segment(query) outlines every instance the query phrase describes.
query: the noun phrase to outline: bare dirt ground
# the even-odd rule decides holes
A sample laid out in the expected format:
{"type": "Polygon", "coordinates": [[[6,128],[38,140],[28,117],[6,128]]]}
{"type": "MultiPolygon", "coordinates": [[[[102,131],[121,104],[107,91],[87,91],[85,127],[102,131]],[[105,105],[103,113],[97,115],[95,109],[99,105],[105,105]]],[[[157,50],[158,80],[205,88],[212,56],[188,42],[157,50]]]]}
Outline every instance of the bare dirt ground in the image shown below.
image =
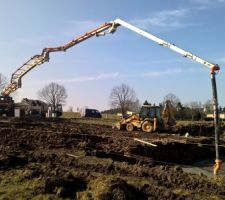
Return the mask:
{"type": "MultiPolygon", "coordinates": [[[[147,134],[142,132],[136,131],[129,133],[125,131],[112,130],[109,126],[81,124],[74,120],[60,120],[60,121],[0,122],[0,199],[82,199],[87,200],[96,199],[122,199],[120,200],[130,199],[225,199],[225,177],[222,175],[216,178],[210,178],[202,174],[193,174],[184,172],[182,168],[193,165],[194,163],[209,159],[214,157],[213,134],[213,128],[198,125],[190,127],[177,127],[168,134],[163,133],[147,134]],[[146,145],[134,140],[134,137],[156,145],[157,146],[146,145]],[[187,132],[194,136],[184,137],[187,132]]],[[[222,137],[221,146],[221,155],[225,155],[224,141],[222,137]]]]}

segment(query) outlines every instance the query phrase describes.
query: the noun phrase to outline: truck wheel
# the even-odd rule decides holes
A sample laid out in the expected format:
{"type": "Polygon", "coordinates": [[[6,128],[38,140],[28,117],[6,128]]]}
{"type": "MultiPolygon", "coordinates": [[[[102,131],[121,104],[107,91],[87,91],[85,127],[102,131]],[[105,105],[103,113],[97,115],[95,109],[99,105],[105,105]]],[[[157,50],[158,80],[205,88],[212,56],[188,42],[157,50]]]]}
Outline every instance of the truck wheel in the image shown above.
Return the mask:
{"type": "Polygon", "coordinates": [[[133,124],[129,123],[126,125],[126,130],[130,132],[133,131],[134,127],[133,124]]]}
{"type": "Polygon", "coordinates": [[[153,125],[150,121],[146,121],[144,122],[143,122],[142,126],[142,130],[145,132],[150,132],[148,133],[153,132],[153,125]]]}

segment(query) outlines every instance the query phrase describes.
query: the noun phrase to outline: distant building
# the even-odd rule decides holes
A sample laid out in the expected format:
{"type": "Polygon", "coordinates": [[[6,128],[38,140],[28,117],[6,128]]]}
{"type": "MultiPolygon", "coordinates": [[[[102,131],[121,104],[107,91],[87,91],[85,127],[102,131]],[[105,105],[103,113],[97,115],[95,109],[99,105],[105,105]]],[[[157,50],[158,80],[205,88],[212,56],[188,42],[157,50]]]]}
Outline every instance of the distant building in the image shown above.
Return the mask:
{"type": "MultiPolygon", "coordinates": [[[[210,113],[208,114],[206,114],[206,119],[214,119],[214,114],[210,113]]],[[[220,119],[225,120],[225,113],[220,113],[219,116],[220,119]]]]}
{"type": "Polygon", "coordinates": [[[48,110],[48,104],[47,104],[44,102],[39,100],[35,100],[24,98],[20,103],[16,103],[15,106],[16,109],[20,109],[20,112],[21,116],[40,116],[44,117],[46,114],[48,110]]]}
{"type": "MultiPolygon", "coordinates": [[[[126,114],[127,115],[131,115],[135,113],[131,111],[127,111],[126,114]]],[[[122,113],[117,113],[117,116],[122,117],[123,116],[122,113]]]]}

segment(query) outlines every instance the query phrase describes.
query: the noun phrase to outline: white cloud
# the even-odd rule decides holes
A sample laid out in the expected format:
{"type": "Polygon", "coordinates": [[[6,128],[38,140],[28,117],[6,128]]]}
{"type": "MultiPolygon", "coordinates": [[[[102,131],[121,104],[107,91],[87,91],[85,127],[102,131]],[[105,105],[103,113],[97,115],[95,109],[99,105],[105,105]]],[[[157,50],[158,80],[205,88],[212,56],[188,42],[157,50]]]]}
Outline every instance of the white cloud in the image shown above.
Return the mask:
{"type": "Polygon", "coordinates": [[[195,24],[185,23],[184,24],[183,19],[189,16],[190,12],[190,10],[181,8],[182,9],[167,10],[161,11],[153,14],[153,15],[146,18],[132,20],[132,23],[136,24],[140,27],[146,29],[147,29],[150,27],[168,28],[173,29],[185,27],[194,25],[195,24]]]}
{"type": "Polygon", "coordinates": [[[84,33],[96,28],[97,27],[104,23],[103,22],[91,20],[79,20],[81,21],[75,20],[67,20],[62,22],[65,27],[63,26],[63,31],[58,33],[58,35],[51,34],[45,35],[34,35],[24,38],[19,38],[15,41],[21,45],[30,46],[40,46],[40,43],[43,47],[46,46],[56,46],[61,45],[62,42],[67,42],[66,38],[73,39],[72,37],[75,35],[75,37],[80,35],[78,34],[84,34],[84,33]],[[59,37],[59,35],[63,35],[64,37],[66,36],[65,40],[61,41],[62,37],[59,37]]]}
{"type": "Polygon", "coordinates": [[[95,27],[100,24],[102,24],[98,21],[90,20],[66,20],[65,23],[70,25],[70,26],[72,25],[78,28],[79,27],[83,27],[87,29],[88,28],[95,27]]]}
{"type": "Polygon", "coordinates": [[[225,6],[225,0],[185,0],[186,7],[184,8],[180,8],[169,10],[164,10],[157,12],[154,13],[144,18],[138,18],[131,21],[132,23],[137,25],[137,26],[142,28],[145,29],[157,27],[157,29],[162,28],[160,29],[169,30],[178,29],[187,27],[191,26],[195,26],[198,24],[188,22],[189,18],[195,14],[197,12],[202,12],[206,10],[218,8],[220,6],[225,6]],[[189,5],[186,4],[189,1],[189,5]]]}
{"type": "Polygon", "coordinates": [[[167,69],[160,71],[154,71],[148,72],[141,74],[141,76],[146,77],[158,77],[171,75],[175,75],[185,73],[194,73],[198,71],[200,71],[200,69],[198,68],[167,68],[167,69]]]}
{"type": "Polygon", "coordinates": [[[63,83],[73,83],[78,82],[97,81],[103,80],[118,79],[130,78],[149,77],[154,77],[171,76],[184,73],[195,73],[200,71],[200,69],[198,68],[166,68],[166,69],[155,71],[150,71],[143,73],[129,73],[121,74],[117,72],[113,73],[103,73],[95,75],[83,76],[77,77],[70,79],[51,80],[42,81],[42,83],[48,83],[52,82],[63,83]]]}
{"type": "Polygon", "coordinates": [[[225,0],[189,0],[192,2],[204,5],[208,5],[212,4],[216,5],[215,4],[225,3],[225,0]]]}
{"type": "Polygon", "coordinates": [[[199,7],[194,8],[197,10],[206,10],[218,7],[218,6],[225,5],[225,0],[190,0],[190,2],[195,4],[199,7]]]}
{"type": "Polygon", "coordinates": [[[104,80],[117,78],[119,74],[117,73],[119,72],[114,72],[116,73],[103,73],[96,75],[88,76],[84,76],[76,77],[72,79],[63,79],[59,80],[43,81],[46,82],[50,82],[65,83],[82,82],[91,81],[104,80]]]}
{"type": "Polygon", "coordinates": [[[104,23],[104,22],[97,21],[93,20],[67,20],[63,22],[67,25],[68,25],[64,32],[65,35],[69,35],[69,36],[73,35],[78,32],[82,32],[82,33],[86,31],[86,32],[96,28],[97,27],[104,23]]]}

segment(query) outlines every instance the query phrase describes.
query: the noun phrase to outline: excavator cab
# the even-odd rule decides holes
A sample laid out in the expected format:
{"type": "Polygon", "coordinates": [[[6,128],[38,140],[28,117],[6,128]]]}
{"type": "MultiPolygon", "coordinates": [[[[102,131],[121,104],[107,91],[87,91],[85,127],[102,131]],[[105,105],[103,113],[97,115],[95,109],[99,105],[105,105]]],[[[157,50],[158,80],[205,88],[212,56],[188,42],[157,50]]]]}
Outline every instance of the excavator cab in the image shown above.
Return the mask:
{"type": "Polygon", "coordinates": [[[153,120],[155,118],[160,119],[161,115],[161,108],[159,106],[143,105],[141,108],[140,112],[139,113],[140,120],[141,119],[143,120],[148,118],[153,120]]]}
{"type": "Polygon", "coordinates": [[[140,120],[141,125],[141,129],[145,132],[152,132],[156,131],[160,126],[161,128],[162,123],[161,114],[161,108],[162,107],[149,104],[144,104],[141,108],[140,113],[139,111],[139,115],[141,122],[140,120]]]}

